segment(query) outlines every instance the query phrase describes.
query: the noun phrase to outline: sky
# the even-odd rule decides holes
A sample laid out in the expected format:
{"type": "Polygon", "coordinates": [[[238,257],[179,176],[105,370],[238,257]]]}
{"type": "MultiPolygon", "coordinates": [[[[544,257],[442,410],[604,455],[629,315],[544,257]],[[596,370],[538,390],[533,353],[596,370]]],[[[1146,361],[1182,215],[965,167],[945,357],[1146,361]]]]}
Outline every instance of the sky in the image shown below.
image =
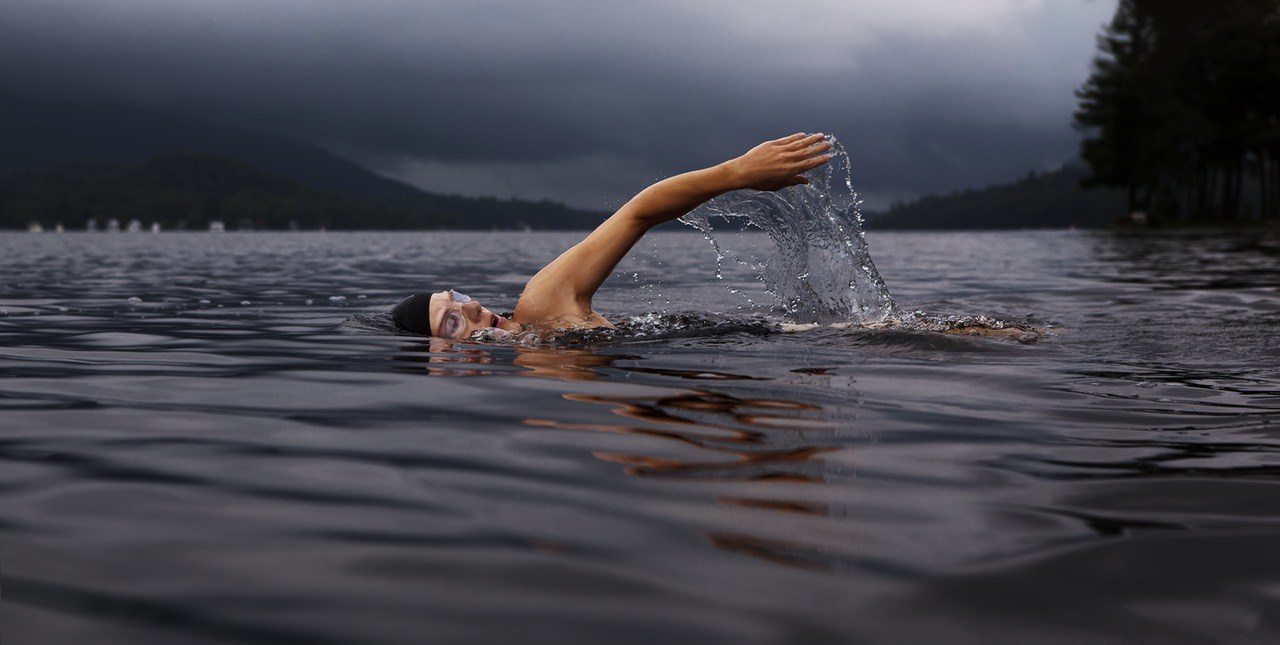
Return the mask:
{"type": "Polygon", "coordinates": [[[1051,170],[1076,157],[1080,135],[1071,125],[1075,91],[1088,77],[1097,35],[1114,12],[1117,0],[634,0],[628,3],[585,0],[12,0],[0,6],[0,88],[35,98],[115,103],[190,116],[214,123],[283,135],[322,146],[378,172],[435,192],[554,200],[589,209],[612,210],[653,180],[733,158],[761,141],[801,131],[834,134],[850,150],[855,184],[870,209],[929,194],[1014,180],[1033,170],[1051,170]]]}

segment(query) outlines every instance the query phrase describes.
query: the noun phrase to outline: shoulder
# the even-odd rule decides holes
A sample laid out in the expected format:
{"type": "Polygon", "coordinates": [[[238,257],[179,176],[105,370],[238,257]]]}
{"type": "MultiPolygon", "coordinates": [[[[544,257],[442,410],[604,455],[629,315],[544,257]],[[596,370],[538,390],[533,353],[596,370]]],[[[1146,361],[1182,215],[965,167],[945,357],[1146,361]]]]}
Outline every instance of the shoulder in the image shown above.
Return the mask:
{"type": "Polygon", "coordinates": [[[517,310],[515,320],[521,324],[525,329],[543,333],[568,331],[599,328],[604,327],[614,329],[614,325],[597,312],[589,311],[584,313],[576,312],[564,312],[552,315],[535,317],[531,315],[517,310]]]}
{"type": "Polygon", "coordinates": [[[585,327],[614,326],[602,316],[593,310],[589,301],[581,299],[568,281],[560,279],[544,270],[529,281],[517,302],[512,318],[522,324],[535,324],[550,323],[569,328],[585,327]]]}

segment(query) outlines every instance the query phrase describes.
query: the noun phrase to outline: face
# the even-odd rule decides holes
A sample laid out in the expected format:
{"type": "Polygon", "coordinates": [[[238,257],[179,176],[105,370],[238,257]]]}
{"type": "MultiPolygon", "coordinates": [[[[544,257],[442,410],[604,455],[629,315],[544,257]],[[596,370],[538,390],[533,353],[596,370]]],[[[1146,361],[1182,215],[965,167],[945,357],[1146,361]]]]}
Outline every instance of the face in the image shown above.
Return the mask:
{"type": "Polygon", "coordinates": [[[431,324],[432,335],[443,338],[466,339],[478,330],[495,327],[508,331],[520,331],[520,325],[494,313],[468,297],[452,290],[435,293],[431,297],[431,324]]]}

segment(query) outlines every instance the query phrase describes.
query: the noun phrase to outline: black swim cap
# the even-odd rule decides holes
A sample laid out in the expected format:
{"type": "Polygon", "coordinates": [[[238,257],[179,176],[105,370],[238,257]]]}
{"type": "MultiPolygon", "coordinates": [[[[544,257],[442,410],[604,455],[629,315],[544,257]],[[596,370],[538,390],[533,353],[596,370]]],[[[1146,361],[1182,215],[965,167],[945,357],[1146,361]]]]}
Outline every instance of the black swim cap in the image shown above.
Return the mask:
{"type": "Polygon", "coordinates": [[[432,335],[430,327],[430,302],[431,294],[425,293],[416,293],[404,299],[392,309],[391,315],[396,325],[407,331],[428,336],[432,335]]]}

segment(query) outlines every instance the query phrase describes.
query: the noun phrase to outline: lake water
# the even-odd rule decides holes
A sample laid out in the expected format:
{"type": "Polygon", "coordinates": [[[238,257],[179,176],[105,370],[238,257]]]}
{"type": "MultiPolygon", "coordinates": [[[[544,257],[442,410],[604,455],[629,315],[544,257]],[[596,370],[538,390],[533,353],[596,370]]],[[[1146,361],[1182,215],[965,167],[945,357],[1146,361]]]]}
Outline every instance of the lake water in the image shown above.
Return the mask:
{"type": "Polygon", "coordinates": [[[985,315],[1049,329],[1037,342],[901,330],[776,333],[749,320],[772,315],[750,269],[730,261],[717,281],[714,252],[698,234],[658,233],[646,238],[597,298],[597,309],[616,320],[652,313],[695,312],[727,324],[566,349],[433,341],[389,332],[384,311],[411,291],[455,287],[498,311],[510,309],[526,278],[581,235],[562,233],[175,234],[0,234],[0,624],[5,645],[278,643],[335,644],[486,643],[1280,643],[1280,233],[1253,231],[1125,234],[1092,232],[868,234],[874,260],[902,310],[936,315],[985,315]]]}

